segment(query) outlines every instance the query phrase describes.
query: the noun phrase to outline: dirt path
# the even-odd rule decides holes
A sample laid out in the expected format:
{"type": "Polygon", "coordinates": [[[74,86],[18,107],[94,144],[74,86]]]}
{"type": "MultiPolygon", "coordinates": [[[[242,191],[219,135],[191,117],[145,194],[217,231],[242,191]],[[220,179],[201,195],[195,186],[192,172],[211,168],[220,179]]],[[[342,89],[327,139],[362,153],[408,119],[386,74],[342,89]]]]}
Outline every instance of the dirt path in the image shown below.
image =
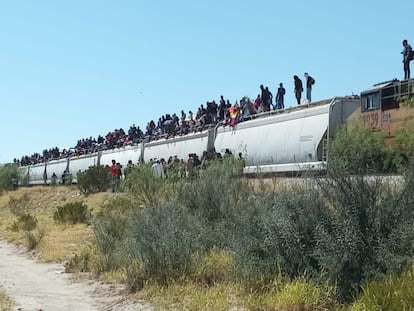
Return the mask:
{"type": "Polygon", "coordinates": [[[134,303],[130,302],[123,297],[119,290],[112,286],[104,285],[97,282],[88,282],[83,281],[75,282],[70,279],[70,274],[64,273],[64,267],[60,264],[41,264],[27,258],[22,250],[15,246],[7,243],[0,239],[0,285],[15,302],[16,306],[14,310],[25,311],[120,311],[152,311],[151,307],[144,303],[134,303]]]}

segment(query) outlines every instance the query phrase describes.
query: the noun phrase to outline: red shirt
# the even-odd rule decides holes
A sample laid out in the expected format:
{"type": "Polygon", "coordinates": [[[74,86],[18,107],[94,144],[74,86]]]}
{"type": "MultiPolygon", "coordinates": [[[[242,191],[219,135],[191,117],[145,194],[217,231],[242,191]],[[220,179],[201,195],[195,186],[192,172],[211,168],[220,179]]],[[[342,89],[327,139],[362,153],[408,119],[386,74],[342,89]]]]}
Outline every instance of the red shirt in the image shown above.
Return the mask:
{"type": "Polygon", "coordinates": [[[110,166],[110,170],[113,177],[117,177],[118,175],[118,170],[116,164],[114,164],[110,166]]]}

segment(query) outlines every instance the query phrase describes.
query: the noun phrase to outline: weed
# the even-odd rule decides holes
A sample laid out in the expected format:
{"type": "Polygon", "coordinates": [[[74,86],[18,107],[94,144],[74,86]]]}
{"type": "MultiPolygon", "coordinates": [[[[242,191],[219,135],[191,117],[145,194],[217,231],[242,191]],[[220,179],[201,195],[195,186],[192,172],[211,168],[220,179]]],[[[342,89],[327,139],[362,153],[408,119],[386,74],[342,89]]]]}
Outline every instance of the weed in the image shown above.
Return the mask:
{"type": "Polygon", "coordinates": [[[234,274],[234,261],[233,256],[230,252],[222,250],[213,249],[205,253],[198,253],[193,256],[192,267],[192,273],[191,277],[198,283],[206,285],[211,286],[217,283],[232,281],[234,274]]]}
{"type": "Polygon", "coordinates": [[[25,193],[18,199],[13,196],[10,196],[9,203],[8,202],[9,209],[13,215],[17,216],[21,216],[27,214],[30,202],[30,199],[27,193],[25,193]]]}
{"type": "Polygon", "coordinates": [[[75,202],[71,203],[67,203],[62,206],[58,206],[55,211],[53,217],[54,220],[63,223],[70,223],[74,224],[79,223],[88,223],[90,218],[90,212],[85,204],[81,202],[75,202]]]}
{"type": "Polygon", "coordinates": [[[85,248],[81,250],[79,254],[75,254],[65,265],[65,272],[68,273],[86,272],[91,271],[91,266],[93,265],[94,257],[97,257],[94,253],[91,248],[85,248]]]}
{"type": "Polygon", "coordinates": [[[25,231],[25,239],[27,248],[30,250],[36,249],[40,243],[43,238],[45,234],[45,229],[42,227],[38,227],[36,230],[32,231],[25,231]]]}
{"type": "Polygon", "coordinates": [[[353,311],[384,310],[392,311],[409,310],[413,310],[414,302],[414,290],[413,286],[414,280],[414,271],[413,266],[408,266],[401,275],[392,275],[380,280],[371,281],[363,286],[363,290],[361,294],[354,303],[351,309],[353,311]]]}
{"type": "Polygon", "coordinates": [[[18,216],[17,220],[14,221],[9,228],[12,231],[16,232],[20,230],[26,231],[30,231],[36,228],[37,224],[37,220],[34,215],[28,214],[23,214],[19,216],[18,216]]]}

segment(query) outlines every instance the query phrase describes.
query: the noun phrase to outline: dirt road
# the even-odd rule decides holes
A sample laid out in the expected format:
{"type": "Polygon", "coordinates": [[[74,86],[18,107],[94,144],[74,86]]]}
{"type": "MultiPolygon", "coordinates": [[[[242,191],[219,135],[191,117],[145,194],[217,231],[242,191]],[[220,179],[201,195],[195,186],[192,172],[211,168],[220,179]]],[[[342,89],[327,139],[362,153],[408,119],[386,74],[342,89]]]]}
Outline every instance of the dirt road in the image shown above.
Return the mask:
{"type": "Polygon", "coordinates": [[[134,303],[130,302],[123,297],[119,289],[96,282],[76,281],[72,281],[69,274],[64,273],[64,267],[60,264],[41,264],[27,258],[22,250],[15,246],[7,243],[0,239],[0,288],[3,288],[6,292],[16,303],[15,310],[24,311],[139,311],[151,311],[152,309],[147,303],[134,303]]]}

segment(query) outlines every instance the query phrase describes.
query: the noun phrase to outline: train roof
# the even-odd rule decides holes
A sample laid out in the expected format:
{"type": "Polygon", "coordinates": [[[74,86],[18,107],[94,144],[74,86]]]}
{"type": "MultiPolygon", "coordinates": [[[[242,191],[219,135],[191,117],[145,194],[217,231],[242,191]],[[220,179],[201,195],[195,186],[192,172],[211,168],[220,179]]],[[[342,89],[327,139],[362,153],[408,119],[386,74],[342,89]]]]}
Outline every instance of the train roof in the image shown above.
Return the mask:
{"type": "Polygon", "coordinates": [[[366,94],[372,93],[388,87],[394,85],[401,85],[412,84],[414,83],[414,79],[402,80],[395,79],[387,81],[386,81],[375,84],[372,87],[361,92],[361,96],[365,95],[366,94]]]}

